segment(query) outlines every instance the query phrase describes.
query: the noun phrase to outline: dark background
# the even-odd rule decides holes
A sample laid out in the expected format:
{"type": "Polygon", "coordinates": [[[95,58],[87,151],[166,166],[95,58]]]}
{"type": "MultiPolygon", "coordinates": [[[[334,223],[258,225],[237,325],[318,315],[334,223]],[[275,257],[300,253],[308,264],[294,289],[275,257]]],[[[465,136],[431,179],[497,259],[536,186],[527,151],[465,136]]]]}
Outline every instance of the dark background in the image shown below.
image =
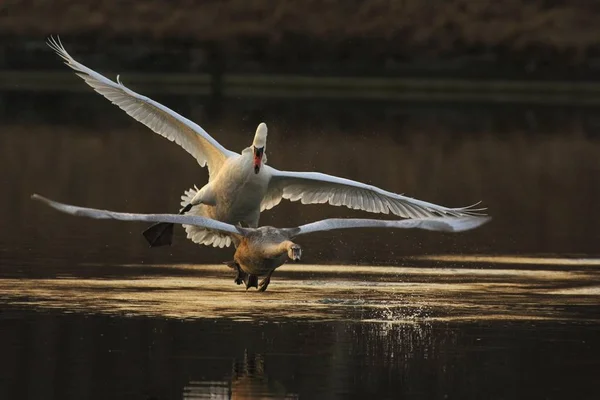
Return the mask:
{"type": "MultiPolygon", "coordinates": [[[[594,257],[600,256],[600,117],[600,1],[465,0],[326,1],[21,1],[0,2],[0,281],[0,398],[101,398],[152,399],[197,398],[210,394],[227,398],[367,398],[593,398],[598,392],[598,279],[594,257]],[[85,85],[44,43],[49,34],[58,35],[74,58],[113,79],[118,72],[126,85],[195,121],[228,148],[239,151],[250,144],[258,122],[269,124],[268,161],[274,168],[331,173],[446,206],[463,206],[482,200],[494,220],[478,230],[454,235],[431,232],[358,230],[301,236],[304,263],[341,264],[324,275],[281,270],[264,297],[235,286],[218,293],[222,314],[181,319],[172,300],[177,297],[186,311],[213,298],[204,281],[230,282],[229,271],[204,270],[201,265],[229,260],[234,249],[215,249],[190,243],[179,227],[172,248],[149,249],[141,234],[143,224],[88,220],[60,214],[28,199],[32,192],[77,205],[135,212],[175,212],[184,189],[207,182],[207,174],[186,152],[142,126],[85,85]],[[424,267],[429,271],[426,278],[415,272],[347,276],[343,269],[356,264],[424,267]],[[507,256],[509,264],[484,261],[475,263],[416,261],[410,256],[446,254],[507,256]],[[277,309],[277,313],[241,311],[235,299],[277,309]],[[324,320],[311,322],[297,316],[309,307],[321,309],[324,320]],[[577,266],[565,263],[563,258],[582,258],[577,266]],[[548,257],[522,265],[532,255],[548,257]]],[[[261,224],[292,226],[328,217],[384,217],[336,207],[285,202],[261,215],[261,224]]]]}
{"type": "Polygon", "coordinates": [[[0,4],[0,40],[3,48],[0,54],[0,65],[5,68],[58,69],[57,64],[42,57],[46,50],[40,40],[49,34],[59,34],[91,64],[117,68],[122,71],[194,72],[297,73],[336,75],[359,75],[460,76],[469,78],[516,77],[531,79],[597,79],[600,68],[600,3],[588,0],[514,0],[499,2],[492,0],[434,0],[428,1],[410,0],[332,1],[300,0],[272,2],[236,0],[214,1],[121,1],[9,0],[0,4]]]}
{"type": "MultiPolygon", "coordinates": [[[[58,200],[88,206],[138,212],[177,211],[182,190],[206,183],[206,174],[188,154],[128,117],[80,81],[44,43],[48,34],[59,34],[74,58],[114,79],[117,72],[128,86],[157,100],[201,125],[228,148],[240,151],[249,144],[256,125],[263,120],[269,127],[268,161],[279,169],[320,171],[362,181],[393,191],[447,206],[464,206],[481,200],[495,220],[476,232],[454,235],[413,232],[342,232],[302,237],[307,262],[399,263],[404,255],[450,253],[598,255],[599,143],[600,121],[597,116],[600,88],[595,86],[598,64],[597,3],[586,1],[486,1],[255,2],[233,1],[205,2],[115,2],[11,1],[0,4],[0,90],[1,160],[4,194],[0,199],[3,225],[11,227],[0,232],[0,256],[24,264],[33,256],[101,262],[220,262],[230,253],[188,243],[180,228],[173,249],[148,249],[139,233],[144,226],[74,219],[45,210],[27,199],[34,191],[58,200]]],[[[285,202],[262,216],[261,224],[292,226],[331,216],[374,216],[347,209],[285,202]]]]}

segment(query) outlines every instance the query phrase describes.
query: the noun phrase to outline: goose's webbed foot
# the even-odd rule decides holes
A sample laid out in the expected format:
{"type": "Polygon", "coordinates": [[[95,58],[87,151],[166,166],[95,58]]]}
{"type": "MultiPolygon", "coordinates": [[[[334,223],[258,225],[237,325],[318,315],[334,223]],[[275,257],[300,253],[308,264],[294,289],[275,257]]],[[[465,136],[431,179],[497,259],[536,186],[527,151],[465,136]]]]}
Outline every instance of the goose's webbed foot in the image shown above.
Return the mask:
{"type": "Polygon", "coordinates": [[[258,287],[258,277],[255,275],[250,274],[246,274],[244,281],[246,285],[246,290],[247,290],[251,287],[259,288],[258,287]]]}
{"type": "Polygon", "coordinates": [[[240,284],[244,283],[247,278],[247,274],[240,269],[238,269],[236,276],[234,279],[234,283],[238,284],[236,285],[242,285],[240,284]]]}
{"type": "Polygon", "coordinates": [[[267,288],[270,282],[271,276],[273,272],[272,270],[259,284],[258,291],[262,292],[266,291],[267,288]]]}
{"type": "Polygon", "coordinates": [[[234,261],[230,261],[225,263],[228,266],[236,271],[236,275],[234,279],[234,283],[238,285],[240,285],[245,282],[246,282],[247,278],[247,274],[243,271],[238,263],[234,261]]]}

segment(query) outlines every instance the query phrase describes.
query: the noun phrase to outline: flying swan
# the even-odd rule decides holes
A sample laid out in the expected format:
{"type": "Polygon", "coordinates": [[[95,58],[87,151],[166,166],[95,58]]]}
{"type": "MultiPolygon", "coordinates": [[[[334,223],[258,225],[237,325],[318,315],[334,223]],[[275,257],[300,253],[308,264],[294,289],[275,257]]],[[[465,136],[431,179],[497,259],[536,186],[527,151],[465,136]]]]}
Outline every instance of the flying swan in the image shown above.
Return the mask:
{"type": "Polygon", "coordinates": [[[228,265],[237,271],[235,284],[245,283],[246,288],[255,287],[260,291],[266,291],[274,270],[282,265],[289,259],[296,261],[301,260],[302,248],[291,240],[303,234],[341,229],[358,228],[376,228],[421,229],[433,231],[458,232],[473,229],[489,221],[490,217],[469,216],[449,218],[433,217],[399,220],[347,219],[327,219],[291,228],[278,228],[267,226],[256,228],[245,228],[195,215],[123,213],[64,204],[33,194],[32,198],[60,211],[72,215],[100,219],[112,219],[130,221],[158,222],[176,224],[183,224],[213,230],[232,239],[236,247],[234,258],[228,265]],[[266,276],[259,284],[259,276],[266,276]]]}
{"type": "MultiPolygon", "coordinates": [[[[208,165],[209,183],[199,189],[193,188],[185,191],[182,198],[180,214],[188,213],[234,224],[241,223],[249,227],[257,228],[261,211],[267,210],[279,204],[281,200],[300,201],[304,204],[326,203],[376,213],[393,214],[406,218],[480,216],[485,209],[474,208],[476,204],[468,207],[450,208],[389,192],[374,186],[347,179],[316,172],[303,172],[281,171],[266,165],[266,154],[267,127],[265,123],[258,124],[252,145],[246,148],[239,154],[225,148],[198,125],[168,108],[151,99],[133,91],[123,85],[117,75],[116,83],[85,66],[70,56],[58,38],[49,37],[48,45],[91,87],[136,120],[160,135],[178,144],[195,158],[201,166],[208,165]]],[[[219,247],[230,246],[232,238],[228,235],[193,224],[184,224],[187,237],[197,243],[219,247]]],[[[143,233],[152,247],[171,244],[174,225],[165,221],[150,227],[143,233]]]]}

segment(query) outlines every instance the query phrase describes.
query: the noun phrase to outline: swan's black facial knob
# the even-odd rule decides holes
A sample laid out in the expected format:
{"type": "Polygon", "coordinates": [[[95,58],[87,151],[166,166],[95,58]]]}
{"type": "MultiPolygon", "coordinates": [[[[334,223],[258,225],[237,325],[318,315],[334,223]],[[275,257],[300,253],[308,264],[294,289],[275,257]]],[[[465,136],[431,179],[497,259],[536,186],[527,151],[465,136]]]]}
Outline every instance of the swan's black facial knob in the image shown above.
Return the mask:
{"type": "Polygon", "coordinates": [[[258,174],[260,170],[262,164],[262,160],[264,152],[264,147],[256,148],[258,147],[253,147],[254,157],[253,162],[253,166],[255,174],[258,174]]]}

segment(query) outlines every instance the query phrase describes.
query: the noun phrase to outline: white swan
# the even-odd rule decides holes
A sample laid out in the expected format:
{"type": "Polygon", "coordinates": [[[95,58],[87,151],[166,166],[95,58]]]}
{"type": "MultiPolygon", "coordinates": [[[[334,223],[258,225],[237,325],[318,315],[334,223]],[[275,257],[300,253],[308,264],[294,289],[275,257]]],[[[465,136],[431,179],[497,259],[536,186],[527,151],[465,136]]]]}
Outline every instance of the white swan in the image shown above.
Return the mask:
{"type": "Polygon", "coordinates": [[[31,198],[42,202],[64,213],[97,219],[112,219],[130,221],[158,222],[189,225],[217,231],[232,238],[236,245],[234,261],[227,264],[237,270],[236,284],[246,283],[246,288],[257,287],[259,291],[264,291],[269,284],[272,273],[289,259],[296,261],[301,260],[302,248],[291,240],[299,235],[323,231],[354,228],[376,228],[421,229],[433,231],[458,232],[473,229],[489,221],[491,217],[481,217],[471,216],[450,218],[433,217],[399,220],[350,219],[327,219],[291,228],[278,228],[266,226],[257,228],[246,228],[194,215],[160,214],[146,214],[124,213],[69,205],[53,201],[35,194],[31,198]],[[258,276],[267,276],[258,284],[258,276]]]}
{"type": "MultiPolygon", "coordinates": [[[[300,200],[303,204],[326,203],[377,213],[392,213],[400,217],[411,218],[480,215],[484,209],[474,209],[475,205],[461,208],[449,208],[389,192],[367,184],[316,172],[299,172],[281,171],[266,165],[265,151],[268,127],[263,122],[258,126],[252,146],[245,149],[239,154],[226,149],[199,126],[168,108],[125,87],[120,81],[118,75],[115,83],[73,59],[58,40],[50,37],[47,44],[90,86],[135,119],[169,140],[174,141],[195,157],[201,166],[209,165],[209,183],[200,189],[189,189],[182,197],[182,211],[234,224],[242,223],[250,227],[257,227],[261,211],[269,209],[280,203],[281,199],[300,200]]],[[[197,243],[222,247],[231,245],[231,237],[201,227],[185,225],[188,238],[197,243]]],[[[151,245],[171,244],[173,224],[158,224],[143,232],[151,245]]]]}

